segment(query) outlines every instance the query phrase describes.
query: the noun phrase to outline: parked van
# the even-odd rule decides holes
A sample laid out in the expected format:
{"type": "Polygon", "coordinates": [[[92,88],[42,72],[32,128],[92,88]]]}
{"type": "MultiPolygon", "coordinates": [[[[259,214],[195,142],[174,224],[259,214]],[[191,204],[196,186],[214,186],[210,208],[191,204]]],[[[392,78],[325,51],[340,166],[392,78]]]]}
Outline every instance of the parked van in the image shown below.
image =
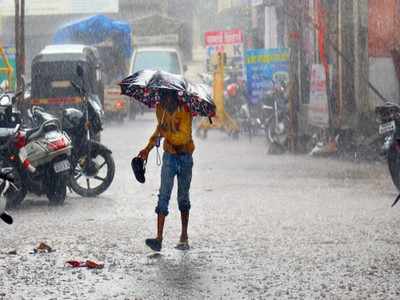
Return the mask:
{"type": "MultiPolygon", "coordinates": [[[[181,54],[179,52],[176,48],[168,47],[144,47],[135,49],[131,60],[130,69],[130,75],[138,71],[145,69],[160,70],[179,75],[183,75],[187,68],[182,62],[181,54]]],[[[129,115],[130,119],[134,119],[139,108],[132,106],[137,106],[141,104],[134,101],[130,103],[129,115]]]]}
{"type": "Polygon", "coordinates": [[[145,48],[139,48],[134,51],[131,62],[130,73],[131,74],[140,70],[147,69],[160,70],[168,72],[175,74],[183,75],[186,68],[183,65],[182,61],[181,56],[178,50],[174,48],[158,47],[147,47],[145,48]]]}

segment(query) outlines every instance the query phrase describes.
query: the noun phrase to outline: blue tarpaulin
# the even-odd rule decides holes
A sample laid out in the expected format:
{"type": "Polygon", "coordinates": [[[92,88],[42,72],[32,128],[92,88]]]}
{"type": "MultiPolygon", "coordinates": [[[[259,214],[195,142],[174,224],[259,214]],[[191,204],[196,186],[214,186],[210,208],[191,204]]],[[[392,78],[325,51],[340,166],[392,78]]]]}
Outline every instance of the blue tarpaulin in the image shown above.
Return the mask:
{"type": "Polygon", "coordinates": [[[101,43],[110,39],[114,42],[114,47],[118,48],[127,59],[132,55],[132,46],[131,39],[132,33],[130,25],[128,23],[120,21],[115,21],[103,15],[97,15],[88,18],[70,23],[58,29],[54,36],[53,41],[55,44],[78,43],[89,45],[93,45],[101,43]]]}

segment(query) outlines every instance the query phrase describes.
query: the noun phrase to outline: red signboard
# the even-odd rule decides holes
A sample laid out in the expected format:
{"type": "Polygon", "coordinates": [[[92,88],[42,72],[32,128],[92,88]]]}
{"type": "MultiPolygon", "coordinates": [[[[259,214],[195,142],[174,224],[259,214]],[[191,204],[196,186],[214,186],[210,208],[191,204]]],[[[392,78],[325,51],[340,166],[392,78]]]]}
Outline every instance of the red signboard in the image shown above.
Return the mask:
{"type": "Polygon", "coordinates": [[[242,31],[239,29],[232,29],[234,30],[216,31],[205,32],[205,41],[207,53],[208,69],[211,65],[210,64],[212,56],[216,53],[225,53],[227,58],[227,64],[233,67],[236,67],[240,73],[244,74],[244,39],[242,31]]]}
{"type": "Polygon", "coordinates": [[[390,52],[396,44],[400,43],[399,36],[399,17],[400,1],[396,0],[369,0],[369,22],[368,31],[369,55],[373,57],[390,57],[390,52]]]}
{"type": "Polygon", "coordinates": [[[238,44],[243,43],[243,35],[241,30],[239,29],[232,29],[234,30],[218,31],[214,31],[206,32],[205,35],[205,42],[206,46],[212,46],[226,44],[226,45],[233,44],[238,44]]]}

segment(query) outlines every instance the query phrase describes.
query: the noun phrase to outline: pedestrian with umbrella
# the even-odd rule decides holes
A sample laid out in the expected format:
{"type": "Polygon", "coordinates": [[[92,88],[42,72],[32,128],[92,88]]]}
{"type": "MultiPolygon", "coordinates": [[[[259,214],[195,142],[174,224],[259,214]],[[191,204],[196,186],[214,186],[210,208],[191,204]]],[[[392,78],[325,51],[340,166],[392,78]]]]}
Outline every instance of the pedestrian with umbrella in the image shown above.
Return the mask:
{"type": "Polygon", "coordinates": [[[189,193],[192,178],[193,154],[195,147],[192,137],[192,125],[193,115],[199,114],[210,117],[215,114],[215,108],[210,96],[205,94],[202,88],[186,81],[183,77],[165,72],[160,71],[142,70],[128,77],[120,83],[122,93],[156,108],[157,126],[146,147],[138,153],[138,157],[146,162],[149,154],[152,149],[159,146],[161,139],[164,139],[163,146],[164,152],[162,160],[161,177],[161,183],[158,197],[158,201],[155,211],[157,215],[157,233],[155,238],[146,239],[145,243],[154,251],[161,251],[162,245],[165,220],[169,213],[169,203],[174,184],[174,178],[177,177],[178,191],[178,205],[181,216],[181,236],[176,248],[180,250],[189,250],[188,232],[189,214],[191,206],[189,193]]]}

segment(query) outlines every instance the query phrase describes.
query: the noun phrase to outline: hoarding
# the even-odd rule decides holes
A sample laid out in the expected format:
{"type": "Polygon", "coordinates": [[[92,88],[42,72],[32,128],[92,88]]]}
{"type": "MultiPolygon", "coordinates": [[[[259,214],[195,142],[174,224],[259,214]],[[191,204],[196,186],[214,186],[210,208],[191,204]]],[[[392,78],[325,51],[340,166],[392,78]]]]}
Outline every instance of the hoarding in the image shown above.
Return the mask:
{"type": "Polygon", "coordinates": [[[317,127],[328,128],[329,124],[329,112],[328,103],[327,88],[325,68],[322,64],[313,64],[311,71],[310,97],[310,102],[308,106],[308,116],[310,124],[317,127]]]}
{"type": "Polygon", "coordinates": [[[391,50],[394,48],[395,44],[399,42],[400,38],[398,30],[400,11],[400,5],[398,0],[369,0],[368,5],[369,14],[368,15],[368,44],[369,48],[368,52],[370,57],[391,57],[391,50]]]}
{"type": "Polygon", "coordinates": [[[227,57],[227,64],[237,70],[238,73],[244,74],[244,40],[242,31],[239,29],[232,29],[234,30],[218,31],[211,31],[205,33],[205,43],[207,51],[207,58],[208,62],[210,62],[212,55],[216,53],[226,53],[227,57]]]}
{"type": "Polygon", "coordinates": [[[288,49],[282,48],[277,48],[273,49],[251,49],[246,51],[245,59],[246,63],[247,86],[249,98],[249,101],[254,104],[259,103],[274,86],[274,82],[278,83],[282,80],[288,81],[289,63],[288,65],[289,55],[288,49]]]}
{"type": "MultiPolygon", "coordinates": [[[[77,14],[106,13],[117,13],[119,10],[119,0],[63,0],[53,1],[33,0],[25,1],[26,8],[25,15],[54,15],[77,14]]],[[[0,0],[0,16],[15,16],[14,0],[0,0]]]]}
{"type": "MultiPolygon", "coordinates": [[[[11,66],[13,68],[12,79],[13,82],[9,83],[10,84],[15,84],[15,80],[16,76],[15,74],[16,68],[16,52],[14,47],[3,47],[3,49],[7,58],[8,62],[11,66]]],[[[8,81],[8,77],[6,73],[0,73],[0,86],[3,82],[4,81],[8,81]]],[[[4,68],[7,66],[6,65],[1,56],[0,57],[0,68],[4,68]]],[[[16,87],[15,86],[11,86],[12,89],[16,87]]]]}

